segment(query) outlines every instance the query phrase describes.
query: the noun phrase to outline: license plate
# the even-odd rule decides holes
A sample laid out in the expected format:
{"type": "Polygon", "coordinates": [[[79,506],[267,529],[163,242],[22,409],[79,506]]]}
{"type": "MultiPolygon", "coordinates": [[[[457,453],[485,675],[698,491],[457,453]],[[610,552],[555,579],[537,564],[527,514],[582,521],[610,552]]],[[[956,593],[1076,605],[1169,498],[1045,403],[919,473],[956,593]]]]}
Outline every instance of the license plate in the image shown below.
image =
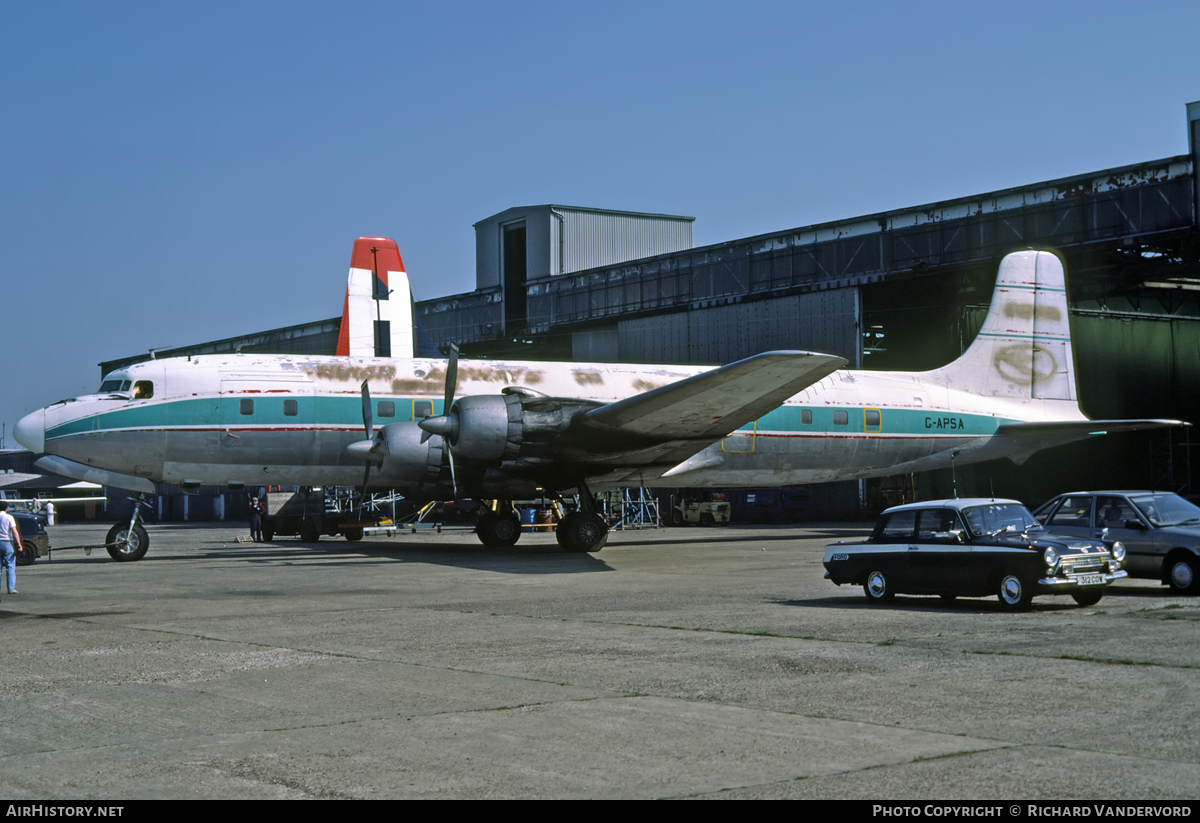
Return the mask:
{"type": "Polygon", "coordinates": [[[1074,577],[1073,579],[1077,584],[1082,586],[1093,585],[1104,585],[1104,576],[1101,574],[1081,574],[1074,577]]]}

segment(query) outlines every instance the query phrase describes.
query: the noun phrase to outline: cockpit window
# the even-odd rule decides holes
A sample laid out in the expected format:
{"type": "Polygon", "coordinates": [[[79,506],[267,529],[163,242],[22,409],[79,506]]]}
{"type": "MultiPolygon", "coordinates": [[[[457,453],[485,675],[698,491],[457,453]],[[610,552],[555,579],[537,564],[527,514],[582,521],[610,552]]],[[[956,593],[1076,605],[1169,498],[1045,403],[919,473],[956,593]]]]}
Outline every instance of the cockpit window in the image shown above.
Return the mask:
{"type": "Polygon", "coordinates": [[[134,399],[148,399],[154,397],[154,390],[152,381],[137,381],[133,386],[134,391],[133,395],[134,399]]]}
{"type": "Polygon", "coordinates": [[[98,393],[119,392],[125,392],[129,391],[131,384],[131,380],[113,379],[109,379],[103,381],[98,393]]]}

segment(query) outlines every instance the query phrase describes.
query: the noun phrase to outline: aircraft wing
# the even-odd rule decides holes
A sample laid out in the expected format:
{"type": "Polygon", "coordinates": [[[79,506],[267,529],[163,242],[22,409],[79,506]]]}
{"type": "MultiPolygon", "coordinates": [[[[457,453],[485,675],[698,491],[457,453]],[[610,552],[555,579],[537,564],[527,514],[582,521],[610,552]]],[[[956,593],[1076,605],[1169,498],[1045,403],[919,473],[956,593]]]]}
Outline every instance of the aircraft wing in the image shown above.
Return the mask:
{"type": "Polygon", "coordinates": [[[584,413],[576,421],[576,433],[609,445],[598,450],[605,456],[591,455],[589,462],[628,466],[677,463],[718,439],[763,416],[800,391],[847,364],[843,357],[800,351],[779,351],[760,354],[584,413]]]}

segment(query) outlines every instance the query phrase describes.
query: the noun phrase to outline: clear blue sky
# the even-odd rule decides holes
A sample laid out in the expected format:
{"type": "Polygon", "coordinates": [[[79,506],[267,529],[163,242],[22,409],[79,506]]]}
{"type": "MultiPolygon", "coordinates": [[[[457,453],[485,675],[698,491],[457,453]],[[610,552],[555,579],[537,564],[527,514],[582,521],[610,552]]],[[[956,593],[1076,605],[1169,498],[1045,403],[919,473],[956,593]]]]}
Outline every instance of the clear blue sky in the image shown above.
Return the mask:
{"type": "Polygon", "coordinates": [[[811,3],[637,2],[74,2],[0,0],[0,340],[5,351],[0,413],[9,434],[21,414],[98,386],[98,361],[335,316],[340,310],[352,241],[359,235],[388,235],[399,242],[418,300],[474,288],[474,222],[513,205],[555,203],[694,216],[697,245],[1186,153],[1185,103],[1200,98],[1200,2],[811,3]]]}

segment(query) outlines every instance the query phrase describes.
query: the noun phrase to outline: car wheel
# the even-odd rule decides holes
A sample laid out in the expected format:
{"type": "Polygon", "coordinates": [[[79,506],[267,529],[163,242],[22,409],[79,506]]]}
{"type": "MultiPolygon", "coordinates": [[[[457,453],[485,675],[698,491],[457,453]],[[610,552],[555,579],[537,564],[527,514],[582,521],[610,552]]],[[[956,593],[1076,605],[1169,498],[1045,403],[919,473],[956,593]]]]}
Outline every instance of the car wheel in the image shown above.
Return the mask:
{"type": "Polygon", "coordinates": [[[25,566],[33,564],[38,556],[36,546],[31,540],[22,540],[16,550],[15,557],[16,565],[25,566]]]}
{"type": "Polygon", "coordinates": [[[146,554],[149,544],[148,534],[142,525],[136,523],[131,531],[127,523],[119,523],[111,528],[106,536],[106,548],[110,556],[115,560],[121,562],[137,561],[146,554]]]}
{"type": "Polygon", "coordinates": [[[1196,578],[1196,559],[1186,556],[1178,556],[1168,560],[1166,581],[1173,591],[1180,594],[1193,594],[1197,591],[1196,578]]]}
{"type": "Polygon", "coordinates": [[[863,586],[865,594],[868,600],[874,603],[880,603],[890,601],[894,596],[894,592],[890,587],[885,575],[880,571],[873,571],[868,574],[863,586]]]}
{"type": "Polygon", "coordinates": [[[1102,599],[1104,592],[1102,587],[1097,587],[1096,591],[1079,591],[1072,593],[1072,597],[1079,606],[1093,606],[1102,599]]]}
{"type": "Polygon", "coordinates": [[[1007,571],[1000,576],[997,593],[998,598],[1003,608],[1007,610],[1015,611],[1027,609],[1031,603],[1033,595],[1033,590],[1022,574],[1014,571],[1007,571]]]}

